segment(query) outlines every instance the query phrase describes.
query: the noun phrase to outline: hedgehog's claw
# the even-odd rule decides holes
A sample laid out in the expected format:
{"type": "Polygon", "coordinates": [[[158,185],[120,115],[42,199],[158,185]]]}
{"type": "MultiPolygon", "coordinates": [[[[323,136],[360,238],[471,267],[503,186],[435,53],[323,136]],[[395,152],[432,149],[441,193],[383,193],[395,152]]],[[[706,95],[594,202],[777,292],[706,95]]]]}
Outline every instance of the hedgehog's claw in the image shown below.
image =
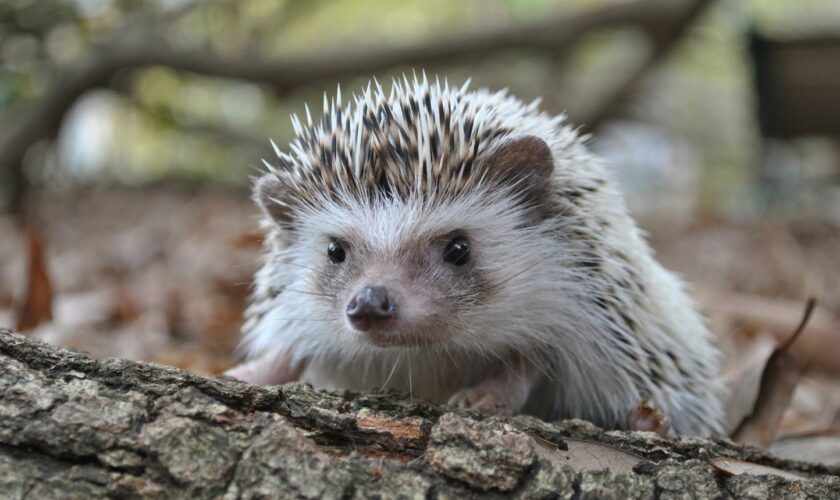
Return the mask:
{"type": "Polygon", "coordinates": [[[490,415],[509,416],[513,415],[514,409],[501,400],[499,396],[480,387],[472,387],[458,392],[450,398],[449,404],[463,409],[474,410],[484,414],[490,415]]]}
{"type": "Polygon", "coordinates": [[[631,409],[628,415],[628,427],[632,430],[654,432],[664,437],[670,437],[671,431],[669,419],[650,401],[644,401],[631,409]]]}

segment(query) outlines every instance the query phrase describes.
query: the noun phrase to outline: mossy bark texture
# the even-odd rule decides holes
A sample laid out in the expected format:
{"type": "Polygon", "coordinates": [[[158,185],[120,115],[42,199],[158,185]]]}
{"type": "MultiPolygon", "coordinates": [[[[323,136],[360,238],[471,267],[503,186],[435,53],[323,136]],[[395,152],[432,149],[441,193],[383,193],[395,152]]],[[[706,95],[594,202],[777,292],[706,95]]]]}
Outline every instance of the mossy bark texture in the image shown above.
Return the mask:
{"type": "Polygon", "coordinates": [[[581,421],[546,423],[529,417],[489,418],[414,401],[392,393],[340,394],[317,391],[303,385],[260,387],[226,379],[202,377],[168,367],[122,360],[99,360],[0,330],[0,498],[87,498],[106,497],[201,498],[467,498],[511,496],[529,498],[840,498],[840,471],[823,466],[785,461],[728,442],[696,439],[666,440],[649,433],[605,432],[581,421]],[[727,475],[709,463],[713,457],[727,457],[774,467],[802,477],[727,475]]]}

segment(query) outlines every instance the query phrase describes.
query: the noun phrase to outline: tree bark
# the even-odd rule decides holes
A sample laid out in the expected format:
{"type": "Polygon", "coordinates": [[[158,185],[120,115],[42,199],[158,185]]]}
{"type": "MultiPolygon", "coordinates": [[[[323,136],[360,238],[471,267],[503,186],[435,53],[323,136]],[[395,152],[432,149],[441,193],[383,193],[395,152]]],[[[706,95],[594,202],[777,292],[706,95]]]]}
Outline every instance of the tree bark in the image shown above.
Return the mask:
{"type": "Polygon", "coordinates": [[[583,421],[543,422],[530,417],[489,418],[417,401],[408,401],[393,393],[343,394],[317,391],[305,385],[259,387],[228,379],[202,377],[168,367],[124,360],[99,360],[0,330],[0,498],[86,498],[106,496],[170,498],[370,498],[467,498],[508,495],[524,498],[632,498],[721,497],[840,498],[839,468],[786,461],[722,440],[666,440],[650,433],[605,432],[583,421]],[[770,466],[802,477],[727,475],[710,464],[713,457],[728,457],[770,466]]]}

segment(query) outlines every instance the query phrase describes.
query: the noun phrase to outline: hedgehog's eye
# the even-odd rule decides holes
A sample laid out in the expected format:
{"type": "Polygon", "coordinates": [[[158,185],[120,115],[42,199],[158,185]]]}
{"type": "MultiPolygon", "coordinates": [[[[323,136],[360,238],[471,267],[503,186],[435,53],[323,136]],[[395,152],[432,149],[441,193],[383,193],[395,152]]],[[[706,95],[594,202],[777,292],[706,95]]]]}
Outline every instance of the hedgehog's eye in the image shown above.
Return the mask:
{"type": "Polygon", "coordinates": [[[443,257],[445,262],[458,266],[462,266],[468,262],[470,255],[469,241],[463,237],[455,237],[447,244],[444,250],[443,257]]]}
{"type": "Polygon", "coordinates": [[[332,239],[329,244],[327,251],[329,259],[334,263],[339,263],[343,262],[346,258],[346,252],[345,248],[343,244],[340,240],[336,239],[332,239]]]}

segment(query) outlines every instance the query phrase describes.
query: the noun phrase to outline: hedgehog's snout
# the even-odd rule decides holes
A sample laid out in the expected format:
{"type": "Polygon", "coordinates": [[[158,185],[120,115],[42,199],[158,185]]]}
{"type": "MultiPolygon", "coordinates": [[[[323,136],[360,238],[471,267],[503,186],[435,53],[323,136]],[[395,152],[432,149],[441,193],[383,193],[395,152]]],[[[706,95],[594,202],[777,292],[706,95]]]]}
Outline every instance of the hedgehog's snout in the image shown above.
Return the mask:
{"type": "Polygon", "coordinates": [[[397,314],[397,303],[392,293],[384,286],[364,286],[352,297],[347,306],[345,312],[348,319],[354,328],[360,331],[365,331],[384,326],[397,314]]]}

